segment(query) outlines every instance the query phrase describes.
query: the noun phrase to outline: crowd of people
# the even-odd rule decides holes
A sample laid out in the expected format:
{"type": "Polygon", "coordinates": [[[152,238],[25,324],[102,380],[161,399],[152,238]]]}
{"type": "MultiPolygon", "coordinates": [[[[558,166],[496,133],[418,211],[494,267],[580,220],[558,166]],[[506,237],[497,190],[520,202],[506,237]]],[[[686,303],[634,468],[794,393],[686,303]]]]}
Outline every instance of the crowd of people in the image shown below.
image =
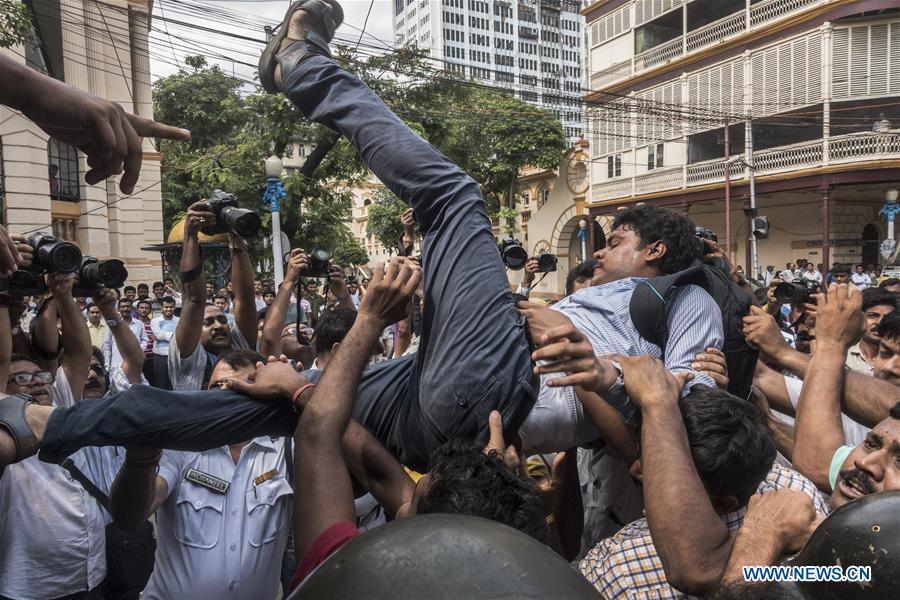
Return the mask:
{"type": "MultiPolygon", "coordinates": [[[[218,290],[205,274],[197,233],[218,219],[204,200],[189,206],[177,278],[101,290],[91,298],[73,298],[74,274],[45,273],[47,293],[29,300],[0,292],[0,509],[0,598],[279,598],[321,594],[345,598],[363,576],[373,589],[393,589],[397,597],[514,595],[643,598],[894,597],[900,590],[896,573],[900,518],[900,291],[833,269],[826,281],[813,265],[786,269],[755,290],[713,241],[699,239],[686,215],[645,204],[618,212],[605,248],[569,273],[565,298],[549,307],[529,297],[534,268],[513,294],[477,184],[396,118],[371,90],[332,61],[328,46],[343,16],[335,0],[310,0],[293,4],[260,59],[260,82],[268,92],[282,92],[309,118],[347,136],[372,172],[408,205],[399,255],[360,282],[333,265],[327,277],[309,277],[310,259],[301,249],[291,252],[278,288],[257,279],[242,237],[230,235],[230,282],[218,290]],[[845,582],[791,577],[753,581],[746,568],[781,564],[847,568],[845,582]],[[441,552],[459,562],[453,535],[494,544],[506,567],[481,570],[492,558],[471,555],[464,574],[443,572],[441,552]],[[791,303],[778,288],[795,278],[809,281],[791,303]]],[[[140,135],[186,139],[189,133],[124,114],[115,106],[0,59],[0,75],[19,84],[0,91],[0,100],[53,132],[65,129],[90,163],[89,184],[122,172],[122,190],[132,189],[140,167],[140,135]],[[70,99],[60,107],[42,106],[51,91],[70,99]]],[[[34,251],[23,236],[0,228],[0,278],[31,267],[34,251]]]]}

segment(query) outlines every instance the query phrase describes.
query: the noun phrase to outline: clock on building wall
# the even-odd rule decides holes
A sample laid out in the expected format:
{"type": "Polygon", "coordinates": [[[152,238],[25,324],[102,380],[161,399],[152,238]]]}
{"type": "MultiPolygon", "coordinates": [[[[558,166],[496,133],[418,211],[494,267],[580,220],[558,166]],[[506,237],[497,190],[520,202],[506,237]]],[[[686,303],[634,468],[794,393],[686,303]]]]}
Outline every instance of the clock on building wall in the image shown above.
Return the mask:
{"type": "Polygon", "coordinates": [[[569,189],[575,194],[584,194],[588,188],[588,173],[587,166],[583,160],[571,160],[568,166],[566,178],[569,189]]]}

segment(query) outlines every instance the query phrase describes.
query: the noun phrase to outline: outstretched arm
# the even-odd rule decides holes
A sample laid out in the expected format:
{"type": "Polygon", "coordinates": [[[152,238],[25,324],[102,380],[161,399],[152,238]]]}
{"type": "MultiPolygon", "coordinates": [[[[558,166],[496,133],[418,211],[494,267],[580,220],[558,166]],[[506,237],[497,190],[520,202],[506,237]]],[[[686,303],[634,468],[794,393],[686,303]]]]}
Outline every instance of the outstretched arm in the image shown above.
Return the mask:
{"type": "Polygon", "coordinates": [[[257,344],[258,326],[258,321],[253,284],[254,275],[247,248],[246,242],[238,236],[231,234],[232,272],[232,281],[234,293],[234,307],[235,325],[246,340],[251,348],[255,348],[257,344]]]}
{"type": "MultiPolygon", "coordinates": [[[[75,275],[71,274],[67,275],[51,274],[48,278],[48,284],[53,295],[53,302],[56,306],[60,323],[61,331],[60,341],[65,351],[65,357],[62,367],[70,386],[73,398],[77,400],[81,399],[87,378],[91,360],[91,339],[86,322],[72,296],[72,289],[75,275]]],[[[55,333],[56,325],[54,321],[53,327],[55,333]]]]}
{"type": "MultiPolygon", "coordinates": [[[[142,371],[146,358],[138,339],[126,324],[119,319],[118,324],[109,326],[111,336],[118,348],[123,360],[121,367],[130,384],[140,384],[142,371]]],[[[100,308],[103,317],[108,323],[116,320],[117,315],[116,311],[117,297],[113,290],[107,289],[99,296],[93,298],[94,303],[100,308]]]]}
{"type": "Polygon", "coordinates": [[[369,359],[371,348],[386,325],[402,318],[410,297],[421,279],[421,270],[407,261],[394,258],[386,269],[380,264],[373,276],[372,283],[355,323],[336,353],[304,410],[295,434],[295,481],[302,482],[295,496],[295,513],[305,517],[294,521],[295,548],[298,556],[303,556],[318,536],[334,524],[355,519],[352,485],[348,474],[341,444],[354,405],[359,378],[369,359]]]}
{"type": "MultiPolygon", "coordinates": [[[[308,267],[308,258],[302,250],[296,249],[291,252],[284,280],[280,285],[274,301],[267,311],[259,344],[259,351],[264,356],[279,356],[282,352],[281,334],[284,327],[286,317],[290,304],[291,295],[296,288],[301,272],[308,267]]],[[[298,297],[298,311],[300,310],[298,297]]]]}
{"type": "Polygon", "coordinates": [[[215,216],[210,210],[207,202],[198,202],[191,206],[185,219],[180,267],[183,278],[187,277],[188,281],[182,281],[184,293],[180,321],[176,327],[175,338],[180,358],[186,359],[194,353],[200,341],[206,302],[206,278],[202,265],[198,235],[201,227],[215,222],[215,216]]]}
{"type": "Polygon", "coordinates": [[[848,349],[857,341],[863,330],[862,293],[853,287],[848,296],[848,286],[832,284],[827,293],[817,295],[817,322],[816,327],[817,349],[809,364],[798,404],[795,428],[795,440],[792,461],[796,469],[809,478],[822,490],[830,493],[829,468],[832,457],[837,449],[845,444],[841,414],[840,396],[845,372],[844,364],[848,349]]]}

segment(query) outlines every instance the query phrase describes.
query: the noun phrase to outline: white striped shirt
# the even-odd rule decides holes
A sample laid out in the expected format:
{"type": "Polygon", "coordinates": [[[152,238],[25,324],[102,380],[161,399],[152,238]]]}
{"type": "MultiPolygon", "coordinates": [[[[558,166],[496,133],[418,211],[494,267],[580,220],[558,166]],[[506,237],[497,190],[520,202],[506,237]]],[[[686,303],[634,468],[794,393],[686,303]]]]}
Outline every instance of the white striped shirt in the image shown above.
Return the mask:
{"type": "MultiPolygon", "coordinates": [[[[553,308],[565,314],[588,339],[597,355],[621,354],[631,356],[648,355],[658,358],[662,355],[660,348],[641,337],[631,321],[629,307],[632,291],[643,278],[628,278],[604,284],[585,288],[557,303],[553,308]]],[[[585,444],[597,439],[600,435],[590,418],[585,418],[582,406],[572,387],[552,388],[543,384],[559,374],[543,375],[536,403],[519,432],[526,446],[544,452],[554,452],[585,444]]],[[[711,296],[700,287],[691,285],[678,290],[669,308],[668,325],[669,334],[664,364],[673,372],[693,371],[690,366],[697,354],[709,347],[722,348],[724,337],[721,310],[711,296]]],[[[621,412],[626,421],[635,422],[637,410],[625,393],[623,381],[620,376],[611,388],[603,395],[604,399],[621,412]]],[[[688,386],[699,384],[716,385],[708,375],[697,373],[688,386]]]]}

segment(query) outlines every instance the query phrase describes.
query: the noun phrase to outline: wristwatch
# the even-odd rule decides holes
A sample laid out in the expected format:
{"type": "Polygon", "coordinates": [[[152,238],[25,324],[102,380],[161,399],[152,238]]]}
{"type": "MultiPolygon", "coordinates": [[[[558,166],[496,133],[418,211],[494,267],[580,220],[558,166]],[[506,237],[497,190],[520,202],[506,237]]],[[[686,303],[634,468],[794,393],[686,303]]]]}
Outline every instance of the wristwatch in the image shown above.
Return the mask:
{"type": "Polygon", "coordinates": [[[124,322],[121,316],[118,315],[114,318],[110,319],[106,319],[106,322],[109,327],[114,327],[120,325],[122,325],[124,322]]]}

